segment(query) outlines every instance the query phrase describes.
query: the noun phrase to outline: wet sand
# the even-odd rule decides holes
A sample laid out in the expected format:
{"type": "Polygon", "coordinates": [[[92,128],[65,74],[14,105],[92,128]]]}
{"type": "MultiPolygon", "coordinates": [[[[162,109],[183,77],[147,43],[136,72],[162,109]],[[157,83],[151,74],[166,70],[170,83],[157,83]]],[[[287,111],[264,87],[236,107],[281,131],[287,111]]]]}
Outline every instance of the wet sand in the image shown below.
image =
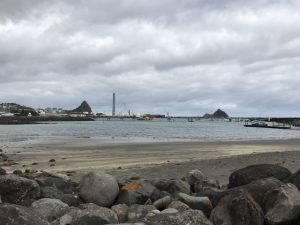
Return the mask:
{"type": "Polygon", "coordinates": [[[60,172],[72,171],[76,171],[77,176],[91,170],[101,170],[109,172],[118,177],[128,177],[133,176],[146,177],[181,177],[191,169],[198,168],[211,177],[218,179],[223,183],[227,182],[228,176],[232,171],[254,163],[272,163],[282,165],[288,168],[293,172],[300,168],[300,139],[284,140],[252,141],[210,142],[175,142],[153,143],[106,143],[100,140],[87,138],[71,138],[69,139],[57,139],[33,141],[26,144],[12,144],[1,147],[11,161],[8,165],[6,161],[1,166],[7,170],[12,171],[18,169],[31,169],[60,172]],[[49,162],[50,159],[55,159],[55,162],[49,162]]]}

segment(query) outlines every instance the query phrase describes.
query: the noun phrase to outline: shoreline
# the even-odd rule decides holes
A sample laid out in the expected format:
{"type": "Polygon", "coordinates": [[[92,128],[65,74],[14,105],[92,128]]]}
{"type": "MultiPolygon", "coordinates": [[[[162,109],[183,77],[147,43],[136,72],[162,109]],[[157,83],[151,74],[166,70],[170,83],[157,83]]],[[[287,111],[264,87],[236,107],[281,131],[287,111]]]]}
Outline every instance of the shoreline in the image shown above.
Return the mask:
{"type": "Polygon", "coordinates": [[[30,117],[26,116],[20,116],[6,117],[0,116],[0,125],[23,125],[42,124],[46,124],[50,122],[56,122],[75,121],[93,121],[95,120],[89,117],[77,117],[67,116],[63,117],[53,116],[34,116],[30,117]]]}
{"type": "MultiPolygon", "coordinates": [[[[106,172],[120,179],[131,177],[139,177],[145,179],[155,178],[159,175],[160,178],[175,178],[179,179],[186,176],[188,172],[194,169],[198,169],[204,173],[208,177],[219,181],[223,185],[227,184],[229,175],[233,172],[244,167],[255,164],[273,164],[282,166],[287,168],[294,173],[300,168],[300,151],[288,151],[286,152],[273,152],[257,153],[238,155],[224,157],[220,158],[199,160],[193,160],[174,163],[168,163],[139,167],[106,170],[106,172]]],[[[86,170],[75,175],[73,179],[79,181],[82,175],[86,173],[86,170]]]]}
{"type": "Polygon", "coordinates": [[[9,145],[17,147],[17,145],[45,144],[49,144],[63,142],[67,142],[79,140],[89,140],[100,145],[116,145],[120,144],[124,145],[147,144],[182,144],[186,143],[201,144],[236,144],[240,143],[249,144],[257,143],[261,144],[272,143],[279,143],[291,141],[291,142],[298,141],[300,142],[300,138],[279,138],[243,139],[229,139],[225,140],[221,139],[215,139],[207,140],[182,138],[182,139],[177,138],[171,139],[173,138],[165,139],[153,138],[119,137],[104,137],[82,136],[50,136],[46,137],[42,136],[33,136],[21,135],[13,137],[9,136],[0,135],[0,148],[5,145],[9,145]]]}
{"type": "Polygon", "coordinates": [[[52,140],[46,139],[35,142],[2,145],[3,153],[7,155],[9,160],[0,164],[0,166],[11,172],[18,169],[24,171],[24,169],[64,173],[71,172],[75,179],[79,176],[88,171],[95,170],[107,171],[117,176],[126,177],[130,174],[133,176],[144,176],[151,177],[151,175],[164,174],[164,176],[181,176],[190,169],[198,168],[219,179],[224,183],[223,177],[228,177],[229,172],[256,163],[268,163],[279,164],[284,161],[283,165],[293,171],[300,168],[300,139],[274,140],[235,141],[193,142],[183,142],[121,143],[117,142],[113,143],[107,143],[98,139],[86,138],[76,138],[68,139],[62,138],[52,140]],[[211,167],[215,171],[210,174],[209,170],[211,167]],[[53,158],[56,162],[48,162],[53,158]]]}

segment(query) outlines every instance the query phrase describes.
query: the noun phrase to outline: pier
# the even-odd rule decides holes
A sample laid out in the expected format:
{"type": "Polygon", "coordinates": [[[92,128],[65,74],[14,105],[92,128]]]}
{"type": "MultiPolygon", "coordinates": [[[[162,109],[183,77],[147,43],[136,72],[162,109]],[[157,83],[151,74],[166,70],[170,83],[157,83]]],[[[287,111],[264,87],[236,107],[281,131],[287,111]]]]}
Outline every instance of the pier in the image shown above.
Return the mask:
{"type": "Polygon", "coordinates": [[[250,127],[259,128],[263,128],[280,129],[290,129],[293,127],[290,124],[274,122],[268,122],[253,120],[255,121],[245,120],[244,128],[245,127],[250,127]]]}

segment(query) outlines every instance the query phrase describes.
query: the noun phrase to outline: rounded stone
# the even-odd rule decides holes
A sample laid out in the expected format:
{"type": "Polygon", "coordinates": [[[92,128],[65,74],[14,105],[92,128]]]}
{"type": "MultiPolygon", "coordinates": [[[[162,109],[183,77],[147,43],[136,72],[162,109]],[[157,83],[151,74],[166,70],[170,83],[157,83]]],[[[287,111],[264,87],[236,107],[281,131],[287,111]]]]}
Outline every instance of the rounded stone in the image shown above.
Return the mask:
{"type": "Polygon", "coordinates": [[[0,205],[0,224],[7,225],[50,225],[42,216],[29,208],[19,205],[4,203],[0,205]]]}
{"type": "Polygon", "coordinates": [[[195,170],[191,170],[187,175],[187,180],[190,185],[194,185],[196,183],[200,183],[202,184],[204,182],[205,178],[204,174],[199,170],[197,169],[193,169],[195,170]]]}
{"type": "Polygon", "coordinates": [[[44,199],[40,199],[32,203],[31,208],[31,209],[40,214],[50,222],[56,219],[65,214],[68,209],[69,208],[67,204],[63,203],[61,200],[57,199],[43,198],[44,199]]]}
{"type": "Polygon", "coordinates": [[[282,181],[286,180],[287,178],[291,176],[291,172],[286,168],[278,165],[268,164],[254,164],[256,165],[251,165],[241,169],[237,170],[230,175],[229,180],[228,188],[232,188],[240,186],[249,184],[253,181],[271,177],[275,178],[282,181]]]}
{"type": "Polygon", "coordinates": [[[0,175],[6,175],[6,170],[0,167],[0,175]]]}
{"type": "Polygon", "coordinates": [[[178,210],[173,208],[166,208],[168,209],[164,209],[164,210],[160,212],[163,214],[173,214],[178,213],[178,210]]]}
{"type": "Polygon", "coordinates": [[[90,203],[94,203],[100,206],[105,207],[111,207],[115,201],[115,200],[119,193],[119,187],[116,179],[112,176],[111,175],[99,172],[91,172],[83,176],[80,182],[80,193],[81,197],[85,202],[90,203]]]}
{"type": "Polygon", "coordinates": [[[3,175],[1,176],[0,177],[0,195],[2,195],[4,203],[5,202],[7,202],[22,205],[30,205],[34,200],[39,198],[40,196],[40,187],[36,181],[14,175],[3,175]]]}

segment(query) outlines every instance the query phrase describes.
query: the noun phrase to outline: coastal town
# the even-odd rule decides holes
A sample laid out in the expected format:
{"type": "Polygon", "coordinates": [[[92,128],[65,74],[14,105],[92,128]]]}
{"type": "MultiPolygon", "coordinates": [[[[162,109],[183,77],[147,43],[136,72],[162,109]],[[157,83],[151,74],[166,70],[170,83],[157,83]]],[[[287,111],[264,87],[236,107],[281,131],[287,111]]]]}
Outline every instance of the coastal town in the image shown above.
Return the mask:
{"type": "MultiPolygon", "coordinates": [[[[15,103],[0,103],[0,121],[7,121],[7,123],[12,120],[9,118],[14,118],[13,121],[22,120],[27,121],[52,121],[59,120],[57,121],[69,120],[73,121],[76,120],[83,121],[88,120],[92,120],[96,118],[109,119],[107,120],[116,119],[124,119],[145,120],[149,121],[155,119],[167,119],[170,121],[174,121],[174,117],[170,117],[169,113],[166,114],[168,115],[160,114],[143,113],[133,114],[129,109],[127,114],[116,114],[116,96],[113,92],[112,107],[112,113],[108,115],[102,113],[98,113],[94,112],[88,102],[84,100],[78,107],[74,109],[68,110],[62,108],[54,107],[38,108],[34,109],[34,108],[22,105],[15,103]]],[[[203,116],[185,117],[176,117],[179,118],[187,118],[188,122],[192,122],[196,119],[225,119],[229,121],[230,119],[226,112],[219,109],[212,114],[205,113],[203,116]]]]}

